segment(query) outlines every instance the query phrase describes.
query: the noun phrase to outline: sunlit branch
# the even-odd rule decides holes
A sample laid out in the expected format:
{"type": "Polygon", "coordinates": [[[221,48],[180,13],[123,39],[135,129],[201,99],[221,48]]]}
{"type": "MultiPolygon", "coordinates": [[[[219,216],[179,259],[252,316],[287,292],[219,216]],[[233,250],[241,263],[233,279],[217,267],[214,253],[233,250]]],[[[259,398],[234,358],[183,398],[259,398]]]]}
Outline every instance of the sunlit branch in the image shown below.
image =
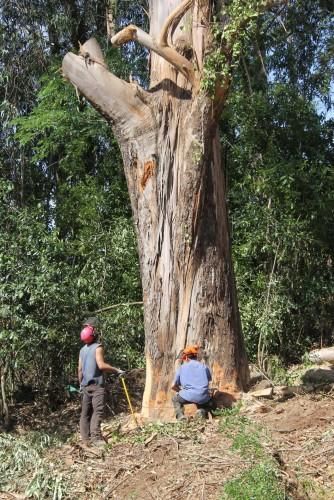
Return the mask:
{"type": "Polygon", "coordinates": [[[195,73],[193,64],[175,50],[175,49],[168,46],[162,46],[157,41],[144,31],[134,25],[129,25],[111,38],[112,45],[120,46],[130,41],[138,41],[141,45],[150,50],[151,50],[163,58],[173,66],[187,78],[194,87],[195,81],[195,73]]]}

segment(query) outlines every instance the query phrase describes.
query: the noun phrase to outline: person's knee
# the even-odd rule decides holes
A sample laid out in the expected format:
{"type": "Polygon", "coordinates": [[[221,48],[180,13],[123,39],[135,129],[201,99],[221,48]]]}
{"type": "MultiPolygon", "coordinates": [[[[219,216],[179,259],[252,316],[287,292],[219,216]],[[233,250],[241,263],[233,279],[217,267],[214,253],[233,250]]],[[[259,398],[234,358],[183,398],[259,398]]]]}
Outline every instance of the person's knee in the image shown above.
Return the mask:
{"type": "Polygon", "coordinates": [[[81,408],[81,416],[84,417],[88,418],[91,415],[92,411],[92,406],[89,404],[83,404],[81,408]]]}

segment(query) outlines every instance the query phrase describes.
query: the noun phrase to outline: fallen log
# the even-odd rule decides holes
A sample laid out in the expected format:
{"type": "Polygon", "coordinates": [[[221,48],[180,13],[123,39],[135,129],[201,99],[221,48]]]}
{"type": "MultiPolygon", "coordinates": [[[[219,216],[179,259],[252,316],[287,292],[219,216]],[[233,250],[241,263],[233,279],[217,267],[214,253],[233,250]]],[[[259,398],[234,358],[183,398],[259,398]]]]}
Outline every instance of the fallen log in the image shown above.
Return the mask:
{"type": "Polygon", "coordinates": [[[268,388],[257,390],[250,392],[250,395],[257,398],[272,398],[273,393],[273,389],[274,388],[270,387],[268,388]]]}
{"type": "Polygon", "coordinates": [[[326,362],[334,363],[334,347],[328,347],[330,348],[325,348],[317,350],[311,351],[309,354],[309,360],[313,362],[319,364],[326,362]]]}
{"type": "Polygon", "coordinates": [[[329,383],[327,382],[325,383],[304,384],[297,386],[276,386],[274,389],[274,399],[280,402],[284,401],[288,399],[297,395],[302,395],[319,392],[326,393],[334,391],[334,383],[329,383]]]}

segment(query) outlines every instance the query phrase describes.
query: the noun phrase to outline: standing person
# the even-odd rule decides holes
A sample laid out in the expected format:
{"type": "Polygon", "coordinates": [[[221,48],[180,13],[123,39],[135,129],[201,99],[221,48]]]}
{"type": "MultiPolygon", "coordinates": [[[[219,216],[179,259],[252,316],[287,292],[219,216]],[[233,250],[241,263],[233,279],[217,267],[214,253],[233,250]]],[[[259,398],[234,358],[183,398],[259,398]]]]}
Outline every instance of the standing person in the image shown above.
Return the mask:
{"type": "Polygon", "coordinates": [[[97,318],[88,318],[83,324],[84,327],[80,334],[81,340],[86,344],[80,349],[78,368],[78,377],[82,393],[82,404],[80,422],[80,432],[82,440],[85,444],[91,443],[97,446],[101,446],[105,444],[102,437],[101,426],[104,410],[105,389],[104,388],[104,372],[120,374],[125,373],[121,370],[113,367],[109,364],[105,362],[103,348],[97,339],[98,335],[96,330],[97,322],[97,318]]]}
{"type": "Polygon", "coordinates": [[[209,392],[209,384],[212,379],[211,373],[208,367],[197,360],[199,347],[195,345],[186,347],[182,353],[182,359],[183,363],[177,370],[172,388],[177,393],[172,399],[177,420],[186,420],[184,413],[184,405],[189,404],[195,404],[197,408],[196,415],[203,418],[207,418],[209,411],[215,409],[216,405],[209,392]]]}

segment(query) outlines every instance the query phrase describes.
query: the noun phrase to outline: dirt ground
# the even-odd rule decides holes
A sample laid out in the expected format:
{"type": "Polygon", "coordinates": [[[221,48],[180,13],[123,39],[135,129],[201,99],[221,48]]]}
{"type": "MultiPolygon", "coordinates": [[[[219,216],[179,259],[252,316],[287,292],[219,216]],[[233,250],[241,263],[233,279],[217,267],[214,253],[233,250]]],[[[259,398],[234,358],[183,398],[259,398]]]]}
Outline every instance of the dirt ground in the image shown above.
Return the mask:
{"type": "MultiPolygon", "coordinates": [[[[108,447],[103,451],[81,445],[78,436],[78,423],[80,411],[80,402],[77,398],[47,418],[40,412],[34,410],[34,404],[22,406],[16,418],[16,432],[22,433],[32,427],[49,432],[56,431],[69,439],[60,448],[50,449],[47,458],[64,477],[70,478],[73,498],[80,500],[110,499],[125,500],[135,499],[174,500],[219,500],[224,483],[252,465],[252,458],[243,458],[230,449],[231,441],[220,431],[218,417],[205,422],[192,420],[186,424],[170,423],[168,433],[162,424],[147,425],[143,431],[133,430],[124,395],[115,380],[109,387],[108,414],[104,428],[104,434],[109,440],[108,447]]],[[[278,461],[287,489],[287,499],[334,499],[334,429],[332,424],[334,416],[334,394],[313,393],[293,397],[285,401],[254,399],[248,400],[241,412],[267,430],[270,453],[278,461]]],[[[142,373],[133,373],[133,378],[129,386],[133,404],[139,409],[141,399],[142,373]]],[[[25,498],[21,496],[0,494],[0,498],[25,498]]]]}
{"type": "Polygon", "coordinates": [[[312,485],[308,497],[317,500],[321,498],[334,499],[334,395],[328,394],[315,393],[296,396],[284,402],[266,403],[265,407],[270,411],[255,414],[254,418],[269,430],[282,463],[282,469],[292,481],[297,477],[302,482],[306,483],[310,480],[320,487],[312,493],[312,485]],[[320,491],[324,490],[322,497],[320,491]]]}

